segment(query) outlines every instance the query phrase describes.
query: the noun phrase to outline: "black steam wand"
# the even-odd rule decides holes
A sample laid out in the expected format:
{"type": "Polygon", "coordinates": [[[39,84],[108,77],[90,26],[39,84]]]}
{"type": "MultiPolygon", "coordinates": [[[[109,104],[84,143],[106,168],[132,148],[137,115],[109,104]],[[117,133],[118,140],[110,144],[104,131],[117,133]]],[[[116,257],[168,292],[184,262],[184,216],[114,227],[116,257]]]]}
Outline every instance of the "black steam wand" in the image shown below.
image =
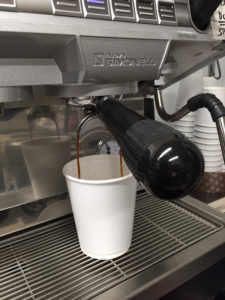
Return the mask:
{"type": "Polygon", "coordinates": [[[168,122],[173,122],[178,120],[189,113],[189,112],[198,110],[200,108],[207,108],[212,116],[212,121],[216,122],[217,130],[219,138],[224,161],[225,163],[225,108],[221,101],[214,95],[209,93],[197,95],[189,99],[186,105],[185,105],[179,110],[173,114],[168,114],[165,110],[161,90],[158,88],[156,88],[155,93],[155,102],[158,113],[160,117],[164,120],[168,122]]]}

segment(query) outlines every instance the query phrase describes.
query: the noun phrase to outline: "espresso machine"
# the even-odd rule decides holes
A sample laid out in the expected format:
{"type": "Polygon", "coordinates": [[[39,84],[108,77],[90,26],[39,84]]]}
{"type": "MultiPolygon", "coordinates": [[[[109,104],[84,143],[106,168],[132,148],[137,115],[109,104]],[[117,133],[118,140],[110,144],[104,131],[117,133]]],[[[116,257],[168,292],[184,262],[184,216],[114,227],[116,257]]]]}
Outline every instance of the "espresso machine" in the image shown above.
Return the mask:
{"type": "MultiPolygon", "coordinates": [[[[159,199],[139,186],[137,193],[137,199],[132,246],[126,255],[112,260],[100,261],[85,256],[80,250],[65,181],[61,172],[63,165],[76,156],[76,132],[83,117],[87,121],[80,132],[80,156],[99,153],[116,154],[119,150],[119,146],[103,118],[87,118],[93,111],[93,103],[98,105],[102,99],[113,99],[143,116],[149,115],[154,101],[161,117],[168,122],[177,120],[189,112],[202,106],[195,107],[196,97],[179,111],[170,116],[165,110],[161,91],[196,71],[225,56],[225,41],[213,39],[209,19],[222,1],[159,0],[0,0],[0,218],[0,300],[31,299],[108,299],[188,299],[225,299],[225,218],[223,214],[188,195],[172,201],[159,199]]],[[[217,117],[216,121],[222,149],[225,154],[224,111],[216,109],[217,117]]]]}

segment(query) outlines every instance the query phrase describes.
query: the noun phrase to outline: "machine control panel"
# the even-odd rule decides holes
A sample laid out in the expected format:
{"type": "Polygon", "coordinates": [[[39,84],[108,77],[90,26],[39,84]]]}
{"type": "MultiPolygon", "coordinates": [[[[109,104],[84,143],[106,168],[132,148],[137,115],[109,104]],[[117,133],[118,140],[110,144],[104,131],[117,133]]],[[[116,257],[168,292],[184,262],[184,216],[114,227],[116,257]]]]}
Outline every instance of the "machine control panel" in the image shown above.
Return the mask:
{"type": "Polygon", "coordinates": [[[82,0],[84,12],[84,17],[96,18],[107,19],[111,19],[111,17],[109,9],[108,0],[82,0]]]}
{"type": "Polygon", "coordinates": [[[35,0],[33,3],[29,1],[29,3],[23,0],[0,0],[0,10],[12,10],[20,12],[34,13],[38,13],[60,15],[66,16],[113,20],[114,21],[125,21],[139,23],[149,23],[167,25],[177,25],[175,0],[41,0],[37,8],[37,3],[35,0]]]}
{"type": "Polygon", "coordinates": [[[174,1],[159,1],[158,4],[158,9],[159,17],[161,21],[161,24],[168,24],[172,22],[176,22],[176,18],[175,11],[174,1]]]}
{"type": "Polygon", "coordinates": [[[82,8],[81,5],[80,0],[53,0],[52,4],[53,6],[53,14],[65,15],[72,16],[83,16],[82,8]]]}
{"type": "Polygon", "coordinates": [[[135,6],[136,8],[137,21],[139,22],[148,23],[158,23],[158,19],[156,9],[156,5],[154,0],[136,0],[135,6]]]}
{"type": "Polygon", "coordinates": [[[135,22],[134,6],[132,0],[111,0],[110,2],[112,14],[112,19],[114,20],[129,21],[133,21],[135,22]]]}

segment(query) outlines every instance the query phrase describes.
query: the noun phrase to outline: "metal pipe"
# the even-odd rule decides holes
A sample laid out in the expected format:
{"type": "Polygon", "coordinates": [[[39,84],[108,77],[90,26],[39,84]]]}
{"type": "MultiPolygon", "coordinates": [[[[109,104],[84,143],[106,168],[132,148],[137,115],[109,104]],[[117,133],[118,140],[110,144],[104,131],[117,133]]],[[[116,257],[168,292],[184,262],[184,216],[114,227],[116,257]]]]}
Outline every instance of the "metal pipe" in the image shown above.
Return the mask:
{"type": "Polygon", "coordinates": [[[96,119],[98,119],[98,116],[96,114],[92,113],[89,114],[82,119],[78,125],[76,133],[76,135],[80,137],[81,135],[81,131],[84,126],[91,120],[96,119]]]}
{"type": "Polygon", "coordinates": [[[154,95],[155,97],[155,102],[158,113],[160,117],[164,120],[168,122],[174,122],[180,119],[186,115],[190,112],[191,112],[187,107],[187,105],[185,105],[179,110],[173,114],[168,114],[165,110],[164,104],[163,102],[162,93],[160,89],[156,87],[154,95]]]}
{"type": "Polygon", "coordinates": [[[225,116],[221,116],[223,117],[218,118],[216,122],[217,129],[220,142],[220,144],[223,156],[224,161],[225,163],[225,116]]]}

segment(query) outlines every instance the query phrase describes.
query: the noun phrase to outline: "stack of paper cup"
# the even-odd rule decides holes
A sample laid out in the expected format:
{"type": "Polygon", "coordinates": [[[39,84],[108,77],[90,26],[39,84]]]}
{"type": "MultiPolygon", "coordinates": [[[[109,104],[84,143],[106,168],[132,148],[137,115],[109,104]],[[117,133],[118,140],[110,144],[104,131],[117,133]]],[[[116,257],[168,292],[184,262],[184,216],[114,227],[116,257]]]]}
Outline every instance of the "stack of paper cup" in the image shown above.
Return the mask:
{"type": "MultiPolygon", "coordinates": [[[[178,110],[185,105],[186,105],[188,100],[192,97],[200,93],[201,93],[202,81],[202,77],[198,74],[193,74],[188,77],[184,79],[180,82],[180,84],[178,92],[178,97],[176,106],[176,110],[178,110]]],[[[181,132],[189,138],[192,139],[194,130],[196,116],[196,112],[190,112],[189,114],[185,116],[180,120],[174,123],[174,128],[181,132]]]]}
{"type": "MultiPolygon", "coordinates": [[[[194,130],[194,141],[203,153],[205,161],[205,172],[218,172],[222,171],[223,165],[223,159],[219,140],[216,125],[212,120],[211,116],[209,112],[206,108],[202,108],[197,111],[196,122],[194,130]]],[[[210,87],[202,89],[203,93],[210,93],[215,94],[218,99],[225,103],[225,88],[221,87],[210,87]]]]}
{"type": "Polygon", "coordinates": [[[202,88],[206,88],[219,87],[220,81],[216,79],[213,77],[203,77],[202,80],[202,88]]]}
{"type": "Polygon", "coordinates": [[[191,139],[193,138],[193,135],[195,123],[196,114],[191,112],[186,116],[174,123],[174,128],[182,133],[186,136],[191,139]]]}

